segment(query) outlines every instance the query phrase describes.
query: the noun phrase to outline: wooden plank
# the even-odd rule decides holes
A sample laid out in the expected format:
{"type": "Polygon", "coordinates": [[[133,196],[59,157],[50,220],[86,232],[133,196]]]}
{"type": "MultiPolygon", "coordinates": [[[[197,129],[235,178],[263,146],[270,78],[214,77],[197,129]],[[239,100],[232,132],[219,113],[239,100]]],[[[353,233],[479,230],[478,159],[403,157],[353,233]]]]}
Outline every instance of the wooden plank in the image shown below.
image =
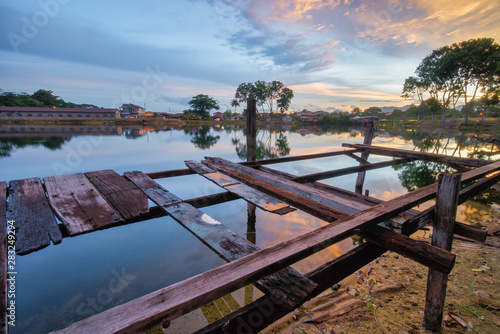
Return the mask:
{"type": "Polygon", "coordinates": [[[174,204],[182,202],[182,199],[178,197],[172,193],[162,187],[145,174],[139,171],[125,172],[124,176],[132,182],[139,188],[154,202],[159,206],[163,208],[168,206],[174,204]]]}
{"type": "MultiPolygon", "coordinates": [[[[436,202],[436,214],[433,226],[432,245],[450,251],[452,247],[454,226],[458,202],[461,176],[460,174],[440,174],[438,180],[438,186],[436,202]]],[[[429,269],[427,281],[426,300],[424,315],[423,327],[433,332],[440,332],[441,330],[448,277],[446,273],[440,272],[433,269],[429,269]]]]}
{"type": "Polygon", "coordinates": [[[119,214],[110,206],[82,173],[54,176],[44,178],[44,182],[51,206],[58,217],[63,223],[70,236],[87,232],[123,221],[119,214]]]}
{"type": "Polygon", "coordinates": [[[8,276],[7,263],[7,255],[8,251],[7,246],[7,240],[6,231],[7,227],[6,210],[6,206],[7,186],[6,182],[0,182],[0,334],[7,334],[8,330],[8,324],[7,313],[8,304],[7,281],[8,276]]]}
{"type": "Polygon", "coordinates": [[[185,169],[181,169],[162,171],[146,173],[144,173],[150,177],[150,178],[155,179],[166,178],[171,177],[182,176],[195,174],[196,173],[187,168],[183,168],[185,169]]]}
{"type": "Polygon", "coordinates": [[[345,199],[311,187],[288,180],[280,178],[265,172],[229,162],[223,159],[217,158],[206,158],[202,163],[253,187],[257,185],[257,189],[272,196],[289,203],[309,213],[322,215],[323,219],[327,220],[333,217],[332,212],[339,216],[355,213],[366,208],[366,206],[345,199]],[[320,213],[324,211],[324,216],[320,213]]]}
{"type": "Polygon", "coordinates": [[[149,210],[148,200],[146,195],[136,186],[132,183],[128,181],[113,170],[102,170],[100,171],[85,173],[85,175],[94,185],[106,199],[120,214],[124,219],[128,219],[147,213],[149,210]]]}
{"type": "Polygon", "coordinates": [[[62,242],[62,235],[51,209],[39,178],[32,178],[28,179],[9,181],[9,195],[7,205],[7,220],[14,220],[14,225],[16,229],[16,252],[21,255],[47,247],[52,242],[55,244],[62,242]]]}
{"type": "Polygon", "coordinates": [[[381,155],[396,157],[409,157],[414,158],[425,161],[439,162],[445,164],[449,163],[472,167],[480,167],[488,165],[492,163],[492,161],[477,159],[465,158],[449,156],[446,156],[439,154],[423,152],[417,152],[413,151],[389,148],[382,147],[378,146],[358,144],[342,144],[343,147],[347,147],[354,148],[374,154],[381,155]]]}
{"type": "Polygon", "coordinates": [[[296,210],[290,206],[289,205],[270,196],[241,183],[234,179],[223,174],[217,172],[195,161],[185,161],[187,166],[206,178],[227,190],[237,195],[264,210],[282,215],[296,210]]]}
{"type": "Polygon", "coordinates": [[[290,179],[293,181],[301,183],[305,183],[312,182],[324,179],[336,177],[364,171],[387,167],[390,166],[397,165],[409,162],[416,160],[415,158],[401,158],[403,159],[398,159],[381,162],[377,163],[373,163],[333,170],[300,176],[290,179]]]}

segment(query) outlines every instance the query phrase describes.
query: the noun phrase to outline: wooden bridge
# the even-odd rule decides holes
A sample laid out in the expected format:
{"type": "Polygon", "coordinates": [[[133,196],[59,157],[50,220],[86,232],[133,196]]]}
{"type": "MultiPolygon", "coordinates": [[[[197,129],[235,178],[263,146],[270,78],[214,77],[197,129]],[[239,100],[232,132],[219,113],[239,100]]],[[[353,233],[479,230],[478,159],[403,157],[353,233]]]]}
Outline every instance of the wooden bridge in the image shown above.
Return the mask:
{"type": "MultiPolygon", "coordinates": [[[[500,179],[500,162],[446,156],[366,145],[346,145],[345,149],[333,152],[238,163],[210,157],[200,162],[186,161],[187,168],[153,173],[134,171],[121,175],[111,170],[38,178],[0,182],[0,223],[5,225],[13,223],[15,227],[15,250],[20,256],[60,242],[63,238],[167,215],[172,217],[227,262],[222,266],[151,293],[78,322],[56,333],[119,333],[144,332],[162,323],[170,321],[247,285],[252,283],[266,295],[210,324],[198,333],[213,333],[258,332],[384,253],[388,249],[410,258],[430,268],[428,293],[424,326],[435,331],[441,326],[442,302],[436,299],[445,294],[447,275],[454,265],[455,255],[450,252],[453,233],[481,242],[486,239],[486,232],[455,222],[456,205],[495,185],[500,179]],[[299,209],[331,223],[310,232],[262,250],[198,209],[203,207],[241,198],[262,209],[280,215],[299,209]],[[416,160],[440,162],[458,170],[462,174],[443,174],[437,183],[385,202],[361,194],[340,189],[316,181],[352,173],[357,173],[416,160]],[[346,155],[362,163],[358,166],[334,170],[303,176],[295,176],[272,169],[265,165],[335,156],[346,155]],[[183,200],[156,183],[154,179],[198,174],[227,191],[202,197],[183,200]],[[367,242],[304,275],[288,266],[354,234],[362,236],[367,242]],[[433,245],[407,237],[423,226],[435,224],[433,245]],[[396,217],[401,223],[398,232],[383,227],[378,224],[396,217]],[[437,197],[437,204],[422,212],[412,209],[417,205],[437,197]],[[376,163],[367,163],[368,154],[391,156],[392,160],[376,163]],[[148,198],[155,203],[155,207],[149,207],[148,198]]],[[[1,280],[2,318],[0,324],[3,333],[7,333],[7,255],[11,239],[4,229],[0,230],[1,280]]]]}

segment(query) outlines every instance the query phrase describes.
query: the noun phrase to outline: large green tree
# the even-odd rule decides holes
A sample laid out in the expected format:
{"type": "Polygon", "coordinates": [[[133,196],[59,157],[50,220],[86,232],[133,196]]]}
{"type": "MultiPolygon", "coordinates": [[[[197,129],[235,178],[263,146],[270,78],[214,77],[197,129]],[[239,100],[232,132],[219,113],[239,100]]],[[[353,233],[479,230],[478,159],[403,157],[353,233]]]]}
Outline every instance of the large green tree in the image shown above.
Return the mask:
{"type": "Polygon", "coordinates": [[[257,81],[254,83],[243,83],[238,86],[235,95],[236,100],[241,103],[252,99],[256,99],[257,105],[261,111],[267,110],[271,113],[277,111],[284,113],[290,106],[292,98],[294,97],[293,90],[287,87],[280,81],[274,81],[266,83],[265,81],[257,81]]]}
{"type": "Polygon", "coordinates": [[[188,103],[192,108],[192,112],[204,118],[210,118],[210,113],[209,115],[210,110],[219,110],[220,108],[218,104],[215,99],[203,94],[198,95],[193,97],[188,103]]]}
{"type": "Polygon", "coordinates": [[[433,51],[430,55],[424,58],[417,68],[415,76],[411,76],[404,82],[402,98],[417,97],[423,105],[425,92],[430,97],[440,99],[442,106],[442,122],[446,112],[451,102],[454,106],[462,96],[465,106],[465,121],[469,120],[469,103],[474,100],[479,92],[485,92],[490,89],[495,90],[500,84],[500,45],[491,38],[478,38],[442,47],[433,51]]]}

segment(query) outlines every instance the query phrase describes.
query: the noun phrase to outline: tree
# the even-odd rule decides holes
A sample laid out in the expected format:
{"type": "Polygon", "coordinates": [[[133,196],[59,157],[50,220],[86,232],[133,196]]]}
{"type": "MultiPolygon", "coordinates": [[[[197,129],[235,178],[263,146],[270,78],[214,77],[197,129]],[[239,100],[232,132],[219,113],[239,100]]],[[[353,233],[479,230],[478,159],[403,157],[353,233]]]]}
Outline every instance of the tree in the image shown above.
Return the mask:
{"type": "Polygon", "coordinates": [[[478,38],[454,44],[450,46],[445,46],[435,50],[429,55],[425,57],[417,68],[415,77],[409,77],[404,81],[402,98],[416,97],[423,103],[425,92],[431,97],[441,100],[442,108],[442,121],[444,121],[446,112],[451,102],[455,106],[461,96],[463,96],[465,105],[464,110],[464,119],[468,122],[469,110],[469,103],[474,100],[478,92],[487,90],[487,87],[498,87],[500,83],[500,45],[490,38],[478,38]]]}
{"type": "Polygon", "coordinates": [[[272,113],[274,109],[283,113],[289,108],[292,98],[294,97],[293,90],[287,87],[280,81],[274,81],[267,83],[264,81],[257,81],[254,83],[243,83],[238,86],[235,94],[235,98],[239,103],[246,102],[251,99],[255,99],[258,106],[262,111],[266,109],[272,113]]]}
{"type": "Polygon", "coordinates": [[[210,116],[209,112],[213,109],[218,110],[220,109],[218,103],[212,98],[207,95],[201,94],[193,97],[188,103],[192,107],[192,112],[204,118],[209,118],[210,116]]]}
{"type": "Polygon", "coordinates": [[[464,96],[465,108],[464,120],[468,122],[468,102],[474,100],[478,91],[483,90],[490,86],[499,88],[500,82],[500,44],[496,43],[493,38],[479,38],[452,44],[452,51],[457,54],[458,66],[458,77],[460,81],[464,96]],[[468,94],[470,89],[472,89],[472,93],[468,94]]]}
{"type": "Polygon", "coordinates": [[[428,110],[431,112],[432,116],[432,120],[433,122],[435,118],[435,114],[441,109],[442,109],[442,104],[438,99],[434,97],[431,97],[424,101],[424,102],[427,109],[428,110]]]}
{"type": "Polygon", "coordinates": [[[39,90],[35,92],[30,96],[34,99],[40,102],[43,106],[48,107],[64,107],[66,106],[66,102],[58,97],[53,95],[53,91],[49,90],[39,89],[39,90]]]}
{"type": "Polygon", "coordinates": [[[236,109],[239,105],[240,107],[240,104],[238,100],[236,99],[232,99],[231,102],[231,107],[234,107],[235,108],[235,112],[236,114],[236,109]]]}
{"type": "Polygon", "coordinates": [[[232,114],[233,113],[229,110],[226,110],[223,114],[223,115],[227,120],[227,118],[231,118],[232,114]]]}

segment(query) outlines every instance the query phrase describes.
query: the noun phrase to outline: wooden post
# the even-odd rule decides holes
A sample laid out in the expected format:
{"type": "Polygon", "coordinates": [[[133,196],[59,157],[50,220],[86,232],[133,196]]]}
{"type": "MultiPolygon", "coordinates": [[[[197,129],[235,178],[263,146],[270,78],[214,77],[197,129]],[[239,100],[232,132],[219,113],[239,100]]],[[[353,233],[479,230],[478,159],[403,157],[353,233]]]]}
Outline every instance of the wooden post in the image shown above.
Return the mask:
{"type": "MultiPolygon", "coordinates": [[[[458,202],[461,178],[461,174],[440,174],[438,180],[435,221],[433,226],[432,245],[450,251],[452,246],[456,213],[458,202]]],[[[429,268],[427,283],[426,300],[423,325],[426,329],[436,333],[440,333],[443,316],[443,312],[447,285],[448,275],[429,268]]]]}
{"type": "Polygon", "coordinates": [[[256,161],[256,132],[257,134],[256,127],[256,100],[248,100],[247,103],[246,119],[247,141],[247,161],[256,161]]]}
{"type": "MultiPolygon", "coordinates": [[[[373,120],[370,120],[370,121],[366,123],[365,134],[363,144],[366,145],[371,145],[374,133],[374,124],[373,120]]],[[[361,171],[363,172],[359,172],[357,178],[355,186],[355,192],[359,194],[362,194],[363,187],[366,171],[361,171]]],[[[369,158],[369,153],[365,152],[361,154],[361,159],[365,161],[369,158]]]]}

